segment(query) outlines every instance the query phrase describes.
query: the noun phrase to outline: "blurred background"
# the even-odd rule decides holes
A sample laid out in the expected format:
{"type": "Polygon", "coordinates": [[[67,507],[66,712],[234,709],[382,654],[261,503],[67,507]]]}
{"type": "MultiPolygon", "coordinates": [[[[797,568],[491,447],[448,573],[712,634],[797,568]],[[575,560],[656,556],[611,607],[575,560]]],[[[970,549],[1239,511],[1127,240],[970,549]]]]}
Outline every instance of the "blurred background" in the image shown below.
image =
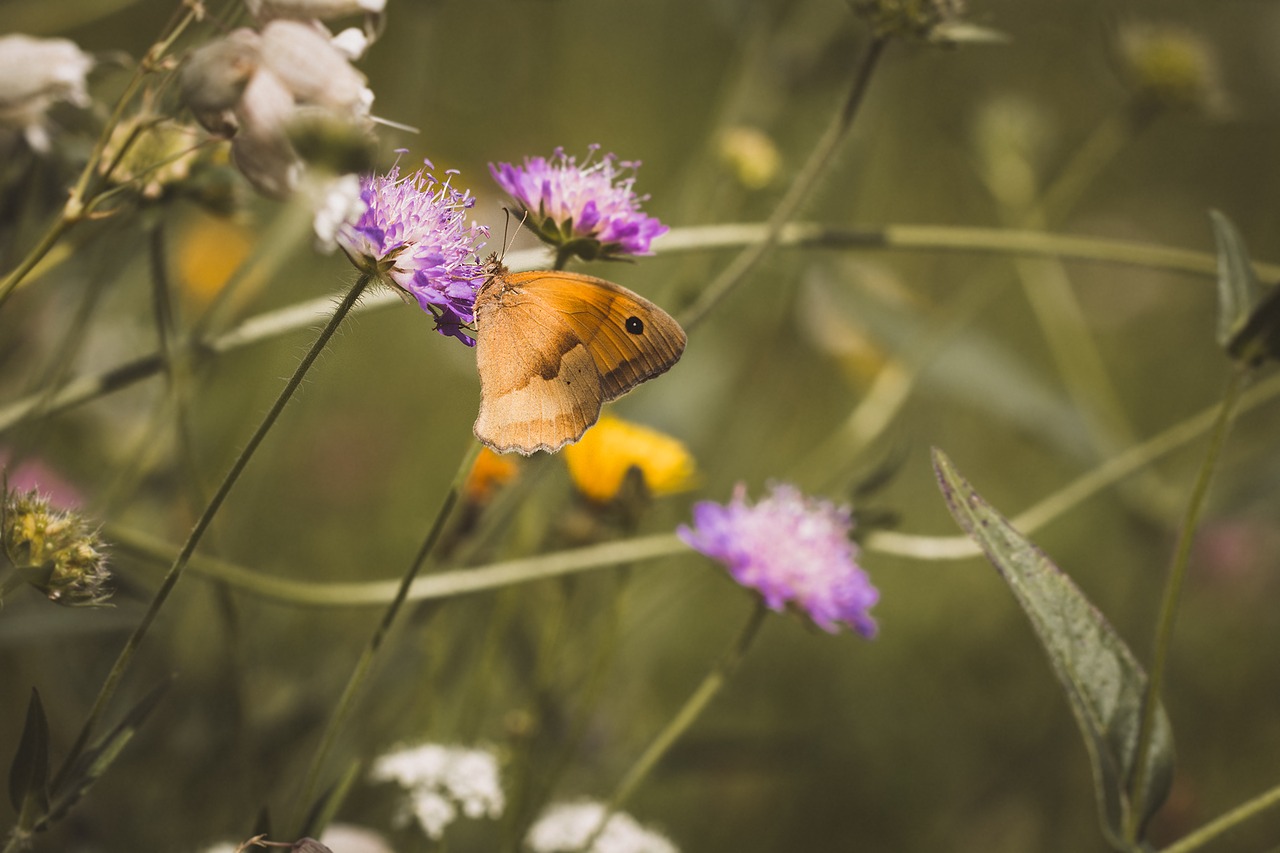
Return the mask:
{"type": "MultiPolygon", "coordinates": [[[[780,479],[851,501],[866,523],[924,535],[956,535],[929,468],[929,447],[941,447],[990,502],[1011,516],[1118,452],[1216,403],[1229,367],[1215,343],[1213,278],[1098,262],[1021,261],[998,253],[814,247],[778,249],[693,333],[681,364],[611,407],[616,414],[678,437],[698,462],[698,486],[620,524],[575,497],[558,457],[525,464],[531,495],[473,559],[523,556],[626,532],[668,532],[689,519],[691,503],[780,479]],[[877,381],[904,364],[921,367],[902,408],[867,442],[830,441],[877,381]],[[1089,334],[1051,344],[1039,317],[1065,315],[1036,299],[1067,290],[1089,334]],[[1085,359],[1076,393],[1062,356],[1085,359]],[[874,494],[857,486],[886,473],[874,494]]],[[[839,226],[1042,227],[1052,231],[1213,252],[1208,208],[1233,219],[1258,261],[1278,260],[1280,5],[1264,1],[972,0],[969,20],[1008,35],[1008,43],[952,48],[895,42],[885,53],[848,141],[799,219],[839,226]]],[[[686,850],[837,850],[1072,851],[1102,848],[1085,750],[1044,655],[1004,585],[985,560],[912,560],[865,549],[861,561],[882,593],[877,640],[826,636],[789,617],[772,618],[732,681],[627,808],[686,850]]],[[[500,247],[504,214],[486,164],[596,145],[636,161],[646,210],[674,228],[766,219],[841,102],[869,36],[836,0],[389,2],[386,32],[362,62],[380,116],[421,130],[380,129],[380,161],[458,169],[500,247]]],[[[417,607],[399,626],[339,754],[367,758],[403,740],[493,744],[537,796],[602,798],[688,695],[749,616],[752,600],[709,561],[693,555],[417,607]],[[576,753],[562,748],[584,718],[576,753]]],[[[380,608],[283,606],[190,575],[177,590],[125,682],[119,709],[174,673],[170,694],[102,782],[37,850],[191,850],[249,835],[260,808],[284,809],[380,608]]],[[[472,352],[436,334],[424,313],[401,305],[358,315],[339,335],[231,494],[202,550],[271,576],[320,581],[392,580],[406,568],[468,443],[479,396],[472,352]]],[[[1280,623],[1275,617],[1280,461],[1271,402],[1238,420],[1214,486],[1178,623],[1166,698],[1179,752],[1175,788],[1152,833],[1166,843],[1279,781],[1280,623]]],[[[90,516],[177,544],[313,337],[303,330],[199,364],[186,412],[191,452],[182,451],[160,377],[0,436],[0,447],[68,485],[90,516]]],[[[70,257],[0,310],[0,406],[40,388],[87,292],[97,293],[68,376],[96,371],[156,349],[146,229],[162,221],[180,321],[190,323],[280,212],[277,203],[254,197],[224,218],[183,200],[77,230],[70,257]]],[[[1034,536],[1146,661],[1179,513],[1204,450],[1201,440],[1059,518],[1034,536]]],[[[118,587],[113,609],[65,611],[32,594],[11,596],[0,615],[0,762],[13,753],[31,687],[41,690],[59,757],[164,570],[124,550],[112,556],[118,587]]],[[[90,92],[108,105],[177,4],[158,0],[4,1],[0,31],[69,37],[101,59],[90,92]]],[[[8,174],[0,252],[7,270],[31,247],[75,171],[66,152],[8,174]]],[[[584,266],[678,311],[734,256],[733,248],[665,253],[630,264],[584,266]]],[[[341,255],[319,256],[303,242],[276,274],[233,304],[234,319],[341,291],[354,275],[341,255]]],[[[392,791],[360,782],[338,817],[385,830],[395,809],[392,791]]],[[[1214,850],[1274,847],[1280,816],[1258,818],[1214,850]]],[[[491,849],[492,830],[463,821],[452,849],[491,849]]],[[[88,148],[90,119],[66,117],[64,134],[88,148]]],[[[390,832],[398,850],[429,849],[409,829],[390,832]]]]}

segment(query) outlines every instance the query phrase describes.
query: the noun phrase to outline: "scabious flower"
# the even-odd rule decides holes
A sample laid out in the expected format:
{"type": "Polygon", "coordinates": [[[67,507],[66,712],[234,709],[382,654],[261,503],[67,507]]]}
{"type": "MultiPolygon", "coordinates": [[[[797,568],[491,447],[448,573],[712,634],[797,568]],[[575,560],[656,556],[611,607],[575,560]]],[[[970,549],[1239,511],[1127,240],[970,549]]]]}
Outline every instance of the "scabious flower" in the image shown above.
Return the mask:
{"type": "Polygon", "coordinates": [[[824,630],[835,634],[843,625],[870,639],[875,635],[876,625],[868,612],[880,596],[856,561],[857,549],[849,537],[853,523],[849,509],[824,500],[806,497],[792,485],[773,484],[769,495],[753,506],[747,503],[745,486],[739,483],[729,505],[700,501],[694,508],[694,527],[680,526],[678,536],[696,550],[725,564],[736,582],[756,590],[770,609],[778,611],[791,604],[824,630]]]}
{"type": "Polygon", "coordinates": [[[103,604],[110,594],[106,587],[109,578],[103,544],[97,534],[79,514],[56,508],[35,489],[27,491],[7,490],[0,500],[0,555],[23,577],[52,601],[65,606],[95,606],[103,604]]]}
{"type": "Polygon", "coordinates": [[[688,449],[678,440],[662,433],[606,414],[585,433],[580,441],[564,448],[564,457],[571,477],[578,490],[587,498],[598,503],[606,503],[618,496],[629,469],[637,469],[649,494],[668,495],[691,488],[695,472],[695,463],[688,449]]]}
{"type": "Polygon", "coordinates": [[[459,809],[469,818],[499,818],[506,806],[500,783],[497,758],[490,752],[435,744],[424,744],[388,753],[377,760],[371,773],[373,781],[395,782],[409,792],[409,802],[403,818],[415,818],[429,838],[437,840],[443,836],[445,828],[457,818],[459,809]]]}
{"type": "Polygon", "coordinates": [[[627,814],[618,812],[611,815],[607,823],[589,848],[582,847],[595,833],[606,813],[604,805],[597,802],[584,801],[579,803],[564,803],[551,806],[531,828],[526,839],[529,848],[536,853],[639,853],[677,853],[678,849],[671,841],[659,833],[644,827],[627,814]]]}
{"type": "Polygon", "coordinates": [[[474,206],[474,197],[451,186],[449,178],[439,183],[429,171],[428,167],[402,178],[397,164],[387,174],[364,176],[360,195],[365,208],[358,219],[337,229],[337,242],[359,270],[378,274],[415,300],[435,317],[437,330],[474,347],[474,340],[462,328],[474,319],[473,307],[477,292],[485,279],[485,271],[477,255],[488,229],[466,221],[466,210],[474,206]]]}
{"type": "Polygon", "coordinates": [[[649,196],[638,196],[633,189],[638,162],[620,161],[612,152],[591,163],[600,146],[594,144],[582,165],[558,147],[550,158],[526,157],[522,166],[507,163],[489,164],[494,179],[528,217],[527,224],[542,240],[556,247],[563,254],[575,254],[587,260],[610,256],[651,254],[651,241],[670,230],[658,220],[641,212],[640,206],[649,196]]]}

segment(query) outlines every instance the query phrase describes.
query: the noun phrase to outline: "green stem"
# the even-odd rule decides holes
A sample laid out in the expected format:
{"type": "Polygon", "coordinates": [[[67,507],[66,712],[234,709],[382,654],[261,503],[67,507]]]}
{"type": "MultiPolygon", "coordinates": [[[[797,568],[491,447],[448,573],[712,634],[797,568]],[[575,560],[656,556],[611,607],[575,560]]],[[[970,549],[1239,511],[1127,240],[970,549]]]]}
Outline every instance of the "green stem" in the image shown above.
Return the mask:
{"type": "MultiPolygon", "coordinates": [[[[855,229],[810,223],[793,223],[782,228],[777,245],[796,248],[869,249],[911,251],[948,251],[1058,257],[1063,259],[1110,263],[1216,279],[1216,257],[1210,254],[1144,243],[1004,229],[917,225],[891,225],[876,229],[855,229]]],[[[56,390],[44,407],[45,391],[0,407],[0,432],[5,432],[36,413],[53,415],[127,387],[164,370],[160,353],[151,353],[100,373],[81,377],[56,390]]],[[[314,299],[251,317],[225,333],[192,344],[204,354],[219,355],[306,329],[328,308],[328,299],[314,299]]],[[[662,254],[749,245],[762,240],[766,227],[758,224],[733,224],[676,229],[662,237],[662,254]]],[[[401,298],[389,289],[363,300],[357,313],[403,305],[401,298]]],[[[509,267],[516,270],[533,268],[546,261],[541,250],[508,254],[509,267]]],[[[1259,278],[1280,280],[1280,264],[1254,263],[1259,278]]]]}
{"type": "Polygon", "coordinates": [[[1130,807],[1126,823],[1126,838],[1136,842],[1142,826],[1146,787],[1149,781],[1148,761],[1179,602],[1189,562],[1194,535],[1231,422],[1236,413],[1249,367],[1237,364],[1230,377],[1209,440],[1209,447],[1190,496],[1165,586],[1154,642],[1154,653],[1145,694],[1136,752],[1135,770],[1130,789],[1130,807]]]}
{"type": "MultiPolygon", "coordinates": [[[[1012,524],[1020,531],[1029,535],[1102,490],[1210,431],[1219,417],[1219,406],[1214,406],[1168,428],[1158,434],[1112,458],[1047,496],[1011,519],[1012,524]]],[[[872,532],[863,543],[868,551],[923,560],[964,559],[978,556],[982,551],[966,536],[924,536],[881,530],[872,532]]],[[[1236,414],[1242,414],[1280,397],[1280,375],[1276,375],[1251,388],[1241,396],[1236,414]]]]}
{"type": "Polygon", "coordinates": [[[1257,797],[1240,805],[1231,811],[1188,835],[1161,851],[1161,853],[1190,853],[1204,846],[1239,825],[1273,807],[1280,805],[1280,786],[1276,786],[1257,797]]]}
{"type": "Polygon", "coordinates": [[[146,75],[152,72],[167,51],[187,27],[196,20],[200,12],[196,4],[188,4],[187,13],[171,27],[169,34],[153,45],[137,68],[117,102],[62,210],[41,239],[17,267],[0,280],[0,308],[17,287],[53,247],[66,231],[89,215],[94,203],[89,194],[90,185],[115,128],[119,123],[146,75]]]}
{"type": "Polygon", "coordinates": [[[251,458],[341,323],[373,279],[368,275],[361,275],[342,300],[258,427],[234,462],[190,533],[186,542],[169,569],[141,621],[125,645],[101,688],[79,733],[53,783],[54,790],[66,781],[65,777],[88,743],[98,720],[104,712],[131,660],[168,597],[180,579],[204,534],[251,458]]]}
{"type": "MultiPolygon", "coordinates": [[[[417,554],[400,581],[395,594],[359,659],[341,695],[313,756],[304,780],[295,812],[295,825],[301,825],[305,811],[310,809],[315,800],[320,776],[337,738],[354,707],[362,686],[372,671],[372,664],[399,612],[407,600],[415,579],[432,552],[459,497],[464,489],[466,480],[482,448],[479,442],[473,441],[454,476],[447,493],[417,554]]],[[[319,827],[303,827],[303,831],[319,831],[319,827]]]]}
{"type": "Polygon", "coordinates": [[[622,809],[659,760],[664,756],[679,737],[686,732],[710,702],[725,685],[749,649],[769,611],[762,603],[757,600],[747,621],[729,648],[686,701],[676,715],[654,739],[622,779],[610,801],[600,822],[582,849],[589,850],[614,813],[622,809]]]}
{"type": "Polygon", "coordinates": [[[57,242],[75,222],[64,209],[38,242],[19,264],[0,281],[0,306],[1,308],[21,282],[47,254],[57,242]]]}
{"type": "Polygon", "coordinates": [[[766,223],[764,233],[759,240],[748,245],[717,277],[682,314],[681,321],[687,330],[696,327],[733,288],[737,286],[764,256],[777,245],[783,228],[796,214],[834,158],[846,136],[863,101],[872,75],[887,44],[884,37],[874,37],[855,72],[850,90],[839,110],[811,153],[807,161],[766,223]]]}

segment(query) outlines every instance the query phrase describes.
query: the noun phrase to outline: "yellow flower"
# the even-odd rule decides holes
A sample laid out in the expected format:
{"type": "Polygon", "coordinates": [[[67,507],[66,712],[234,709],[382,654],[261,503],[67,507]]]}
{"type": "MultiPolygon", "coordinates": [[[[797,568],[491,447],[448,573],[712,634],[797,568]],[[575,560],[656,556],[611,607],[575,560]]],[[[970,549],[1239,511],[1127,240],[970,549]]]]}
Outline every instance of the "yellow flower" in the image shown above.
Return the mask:
{"type": "Polygon", "coordinates": [[[500,455],[484,446],[477,458],[467,479],[465,487],[466,498],[472,503],[485,504],[490,500],[499,488],[514,478],[519,470],[517,463],[508,456],[500,455]]]}
{"type": "Polygon", "coordinates": [[[637,468],[650,495],[664,495],[683,491],[692,487],[695,473],[695,463],[687,448],[676,439],[651,429],[606,415],[575,444],[566,447],[563,453],[571,478],[580,492],[592,501],[603,503],[613,500],[618,494],[630,469],[637,468]]]}
{"type": "Polygon", "coordinates": [[[745,126],[736,126],[723,131],[718,140],[717,153],[721,161],[744,187],[754,190],[761,189],[769,185],[777,175],[780,164],[780,156],[776,145],[770,137],[758,129],[745,126]]]}
{"type": "Polygon", "coordinates": [[[252,231],[228,218],[201,215],[185,228],[179,239],[177,258],[178,274],[183,293],[194,307],[205,307],[225,285],[247,256],[253,242],[252,231]]]}

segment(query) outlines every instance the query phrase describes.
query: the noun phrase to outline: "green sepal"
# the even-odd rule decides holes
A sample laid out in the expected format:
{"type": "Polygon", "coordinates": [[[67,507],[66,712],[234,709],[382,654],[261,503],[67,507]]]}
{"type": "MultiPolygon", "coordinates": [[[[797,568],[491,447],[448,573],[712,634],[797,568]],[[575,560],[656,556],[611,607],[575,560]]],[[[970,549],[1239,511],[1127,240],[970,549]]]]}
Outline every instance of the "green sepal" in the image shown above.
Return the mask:
{"type": "Polygon", "coordinates": [[[1103,834],[1116,850],[1141,849],[1125,838],[1130,813],[1137,808],[1139,833],[1166,798],[1172,783],[1174,760],[1172,729],[1162,706],[1157,709],[1147,760],[1146,782],[1135,803],[1130,798],[1148,677],[1126,644],[1066,574],[983,500],[960,475],[945,454],[935,448],[933,464],[948,508],[959,525],[980,547],[1008,585],[1046,652],[1079,726],[1089,756],[1103,834]]]}
{"type": "Polygon", "coordinates": [[[49,733],[47,721],[38,692],[33,687],[28,706],[26,719],[16,753],[10,767],[9,782],[10,803],[19,816],[17,824],[20,829],[29,830],[48,812],[49,802],[48,778],[49,772],[49,733]]]}

